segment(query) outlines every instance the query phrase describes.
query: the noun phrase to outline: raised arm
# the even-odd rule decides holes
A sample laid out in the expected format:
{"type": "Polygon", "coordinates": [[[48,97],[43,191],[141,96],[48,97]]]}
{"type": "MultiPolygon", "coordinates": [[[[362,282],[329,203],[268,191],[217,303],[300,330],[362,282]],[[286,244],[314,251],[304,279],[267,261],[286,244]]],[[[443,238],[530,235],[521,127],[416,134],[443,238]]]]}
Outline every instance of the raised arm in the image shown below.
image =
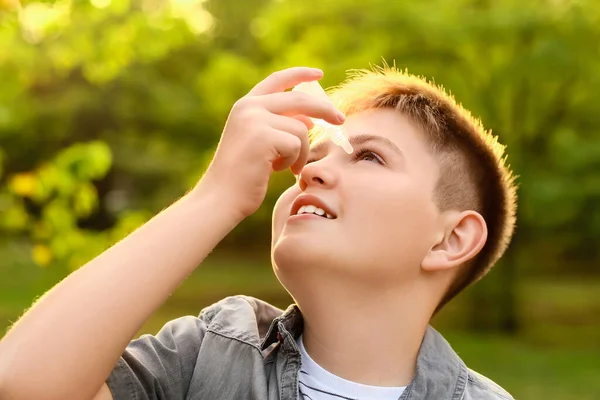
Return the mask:
{"type": "Polygon", "coordinates": [[[105,382],[129,342],[147,319],[235,226],[258,208],[264,199],[269,178],[273,170],[291,169],[298,173],[305,163],[308,152],[307,123],[300,115],[323,119],[338,125],[344,120],[331,104],[302,94],[282,91],[301,82],[320,79],[322,72],[309,68],[293,68],[270,75],[233,107],[214,158],[204,177],[193,190],[126,238],[69,276],[44,295],[12,328],[0,342],[0,398],[4,400],[23,399],[31,400],[111,398],[105,382]]]}

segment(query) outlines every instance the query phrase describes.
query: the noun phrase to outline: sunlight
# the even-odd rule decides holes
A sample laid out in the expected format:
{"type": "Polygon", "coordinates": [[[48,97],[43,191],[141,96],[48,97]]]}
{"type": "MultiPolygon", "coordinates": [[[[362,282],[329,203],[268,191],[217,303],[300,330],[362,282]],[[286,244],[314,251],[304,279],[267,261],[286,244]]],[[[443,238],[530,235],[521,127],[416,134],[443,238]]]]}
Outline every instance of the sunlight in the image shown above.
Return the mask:
{"type": "Polygon", "coordinates": [[[91,0],[91,4],[95,7],[101,9],[108,7],[111,3],[111,0],[91,0]]]}
{"type": "Polygon", "coordinates": [[[173,15],[186,21],[191,30],[196,34],[201,34],[210,30],[213,26],[214,21],[212,15],[204,9],[203,4],[206,0],[170,0],[171,10],[173,15]]]}
{"type": "Polygon", "coordinates": [[[58,2],[53,5],[35,2],[27,5],[21,10],[19,17],[24,39],[30,43],[38,43],[54,28],[64,26],[68,21],[70,10],[70,2],[58,2]]]}

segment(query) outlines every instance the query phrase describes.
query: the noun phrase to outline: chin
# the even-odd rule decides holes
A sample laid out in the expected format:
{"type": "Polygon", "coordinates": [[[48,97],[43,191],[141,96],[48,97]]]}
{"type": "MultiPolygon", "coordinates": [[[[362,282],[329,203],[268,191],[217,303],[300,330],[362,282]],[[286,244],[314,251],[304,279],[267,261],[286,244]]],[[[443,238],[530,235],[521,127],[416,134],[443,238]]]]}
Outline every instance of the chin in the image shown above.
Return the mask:
{"type": "Polygon", "coordinates": [[[314,270],[321,273],[324,272],[323,268],[336,263],[337,259],[336,255],[341,252],[335,250],[332,242],[324,243],[322,238],[317,238],[304,235],[283,235],[272,245],[271,254],[272,263],[277,274],[281,273],[293,275],[297,273],[309,273],[314,270]]]}
{"type": "Polygon", "coordinates": [[[331,270],[336,260],[331,257],[337,253],[331,250],[325,243],[313,243],[309,240],[299,240],[293,237],[282,237],[272,246],[271,253],[271,260],[274,273],[281,284],[291,296],[296,303],[303,302],[309,289],[311,294],[319,287],[325,284],[332,276],[326,272],[331,270]]]}

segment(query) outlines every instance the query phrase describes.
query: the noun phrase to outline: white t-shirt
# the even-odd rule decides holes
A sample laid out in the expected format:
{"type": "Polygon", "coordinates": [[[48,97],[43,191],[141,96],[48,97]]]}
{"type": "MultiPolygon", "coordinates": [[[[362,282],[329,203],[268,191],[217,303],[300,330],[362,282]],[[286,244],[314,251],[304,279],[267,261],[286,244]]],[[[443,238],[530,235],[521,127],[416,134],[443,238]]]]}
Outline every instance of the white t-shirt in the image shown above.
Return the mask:
{"type": "Polygon", "coordinates": [[[302,336],[300,336],[297,341],[301,356],[302,366],[299,376],[299,391],[301,400],[398,400],[406,387],[384,387],[365,385],[346,380],[335,375],[322,368],[309,356],[304,347],[302,340],[302,336]]]}

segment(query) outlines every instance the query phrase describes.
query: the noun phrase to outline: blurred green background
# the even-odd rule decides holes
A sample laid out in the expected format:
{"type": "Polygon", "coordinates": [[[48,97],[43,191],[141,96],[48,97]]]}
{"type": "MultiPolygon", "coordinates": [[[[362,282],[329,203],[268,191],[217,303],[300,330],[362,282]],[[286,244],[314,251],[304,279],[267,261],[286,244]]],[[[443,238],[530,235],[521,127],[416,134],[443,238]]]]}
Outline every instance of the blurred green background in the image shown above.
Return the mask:
{"type": "MultiPolygon", "coordinates": [[[[183,194],[198,179],[209,162],[231,106],[256,83],[275,69],[302,64],[324,68],[324,87],[340,83],[347,70],[381,63],[382,58],[445,86],[508,145],[509,162],[519,176],[520,192],[517,234],[505,257],[484,280],[458,297],[434,321],[469,366],[497,381],[519,399],[600,399],[600,49],[600,3],[594,0],[461,0],[401,1],[379,0],[84,0],[36,1],[0,0],[0,328],[0,336],[39,295],[183,194]]],[[[228,295],[241,293],[257,296],[284,308],[291,301],[271,273],[269,257],[270,211],[279,193],[294,181],[290,173],[276,174],[263,208],[237,228],[146,324],[141,332],[155,333],[166,320],[186,314],[197,314],[201,308],[228,295]]]]}

